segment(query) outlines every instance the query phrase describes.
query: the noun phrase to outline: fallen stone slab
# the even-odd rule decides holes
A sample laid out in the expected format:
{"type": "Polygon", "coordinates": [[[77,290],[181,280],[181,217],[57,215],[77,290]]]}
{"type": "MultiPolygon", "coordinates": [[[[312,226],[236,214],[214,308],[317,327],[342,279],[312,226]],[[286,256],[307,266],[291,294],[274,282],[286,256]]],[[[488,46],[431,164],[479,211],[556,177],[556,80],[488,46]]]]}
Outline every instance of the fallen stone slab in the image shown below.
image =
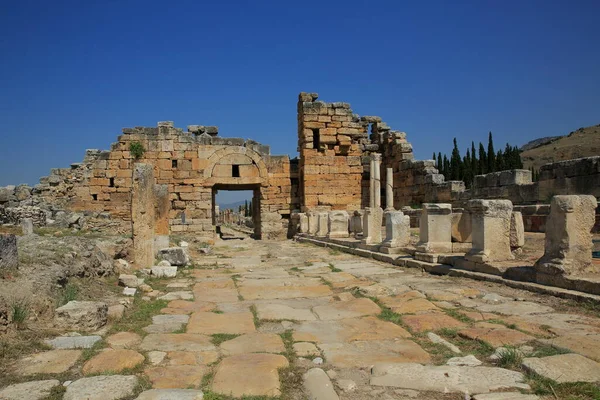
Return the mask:
{"type": "Polygon", "coordinates": [[[102,336],[94,335],[92,336],[87,336],[59,337],[49,340],[45,340],[46,344],[55,349],[85,349],[92,348],[98,341],[102,340],[102,336]]]}
{"type": "Polygon", "coordinates": [[[433,366],[410,363],[381,363],[374,366],[372,370],[371,385],[447,393],[452,392],[476,394],[481,393],[487,393],[491,391],[510,388],[529,389],[528,385],[524,383],[525,377],[522,373],[500,368],[490,367],[433,366]]]}
{"type": "Polygon", "coordinates": [[[153,388],[160,389],[183,389],[188,388],[191,386],[197,387],[201,384],[203,376],[209,371],[208,367],[201,365],[172,365],[174,366],[156,367],[152,367],[148,368],[144,371],[148,378],[152,383],[153,388]]]}
{"type": "Polygon", "coordinates": [[[236,313],[218,314],[210,312],[198,312],[192,314],[187,327],[187,333],[193,333],[210,335],[219,333],[234,334],[242,334],[255,332],[255,328],[252,313],[248,312],[240,313],[236,313]]]}
{"type": "Polygon", "coordinates": [[[5,400],[22,400],[26,399],[31,400],[42,400],[49,397],[53,388],[60,385],[59,380],[43,380],[39,381],[34,381],[11,385],[0,390],[0,399],[5,400]]]}
{"type": "Polygon", "coordinates": [[[134,395],[136,387],[139,379],[135,376],[112,375],[110,376],[98,376],[83,378],[73,382],[67,388],[63,400],[120,400],[134,395]]]}
{"type": "Polygon", "coordinates": [[[431,356],[416,343],[410,340],[402,339],[391,341],[357,341],[349,343],[330,343],[318,344],[328,362],[335,367],[340,368],[368,368],[374,364],[379,362],[400,363],[408,363],[417,362],[428,363],[431,356]]]}
{"type": "Polygon", "coordinates": [[[18,374],[27,376],[39,374],[57,374],[65,372],[75,365],[82,353],[82,350],[53,350],[26,357],[18,361],[16,367],[16,371],[18,374]]]}
{"type": "Polygon", "coordinates": [[[151,274],[156,277],[159,278],[172,278],[176,277],[177,273],[177,267],[175,266],[153,266],[151,269],[151,274]]]}
{"type": "Polygon", "coordinates": [[[432,332],[428,332],[427,336],[431,342],[438,344],[440,344],[446,347],[456,354],[460,354],[461,350],[455,345],[449,342],[436,334],[432,332]]]}
{"type": "Polygon", "coordinates": [[[168,261],[172,266],[185,266],[190,263],[190,259],[184,248],[180,247],[173,247],[159,250],[158,254],[158,258],[162,260],[168,261]]]}
{"type": "Polygon", "coordinates": [[[136,400],[202,400],[204,397],[203,392],[199,390],[187,389],[153,389],[141,393],[136,400]]]}
{"type": "Polygon", "coordinates": [[[224,342],[220,346],[221,350],[224,355],[232,355],[248,353],[283,353],[285,349],[284,343],[279,335],[271,333],[257,333],[246,334],[224,342]]]}
{"type": "Polygon", "coordinates": [[[288,361],[283,355],[265,354],[256,353],[254,354],[242,354],[224,358],[218,366],[211,387],[213,391],[219,394],[228,395],[233,397],[252,396],[271,396],[276,397],[281,395],[278,369],[289,366],[288,361]]]}
{"type": "Polygon", "coordinates": [[[92,358],[83,365],[82,372],[84,375],[99,374],[108,372],[117,373],[127,369],[133,368],[144,362],[145,359],[143,355],[133,350],[123,349],[110,349],[101,352],[92,358]]]}
{"type": "Polygon", "coordinates": [[[104,326],[107,322],[107,316],[108,308],[107,304],[103,302],[83,301],[71,301],[55,310],[55,322],[59,327],[71,330],[94,331],[104,326]]]}
{"type": "Polygon", "coordinates": [[[335,391],[332,383],[325,371],[319,368],[312,368],[303,375],[304,388],[309,400],[339,400],[339,397],[335,391]]]}
{"type": "Polygon", "coordinates": [[[348,301],[331,303],[327,305],[319,306],[313,308],[313,312],[318,316],[320,320],[334,320],[354,318],[371,315],[376,315],[382,312],[381,311],[380,307],[371,300],[366,298],[356,298],[358,299],[348,301]]]}
{"type": "Polygon", "coordinates": [[[525,358],[522,363],[523,368],[527,370],[560,383],[575,382],[600,382],[600,363],[596,362],[578,354],[562,354],[540,358],[525,358]]]}
{"type": "Polygon", "coordinates": [[[498,393],[478,394],[473,397],[473,400],[537,400],[541,399],[537,396],[528,394],[523,394],[519,392],[500,392],[498,393]]]}
{"type": "Polygon", "coordinates": [[[280,304],[257,304],[256,308],[259,319],[263,320],[282,320],[305,321],[312,321],[317,319],[310,309],[298,309],[280,304]]]}
{"type": "Polygon", "coordinates": [[[132,288],[136,288],[144,283],[144,279],[140,278],[139,279],[136,275],[128,274],[120,274],[118,280],[120,286],[122,286],[132,288]]]}
{"type": "Polygon", "coordinates": [[[167,352],[172,351],[190,351],[195,352],[208,351],[212,351],[216,350],[215,346],[213,345],[209,336],[196,334],[183,333],[181,334],[150,334],[145,337],[139,347],[144,351],[163,351],[167,352]]]}

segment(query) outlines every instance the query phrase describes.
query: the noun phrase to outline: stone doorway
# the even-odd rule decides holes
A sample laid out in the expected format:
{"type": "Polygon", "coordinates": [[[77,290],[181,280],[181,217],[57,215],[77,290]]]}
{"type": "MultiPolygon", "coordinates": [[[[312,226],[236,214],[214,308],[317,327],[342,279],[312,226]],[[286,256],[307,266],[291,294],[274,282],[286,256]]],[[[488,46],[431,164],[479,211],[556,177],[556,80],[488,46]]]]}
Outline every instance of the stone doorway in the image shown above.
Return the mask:
{"type": "Polygon", "coordinates": [[[253,231],[252,238],[257,239],[262,239],[261,226],[261,217],[260,212],[261,208],[260,203],[261,196],[260,189],[260,184],[215,184],[212,188],[212,223],[218,234],[221,224],[225,223],[222,217],[217,214],[217,203],[216,198],[219,191],[252,191],[252,227],[253,231]]]}

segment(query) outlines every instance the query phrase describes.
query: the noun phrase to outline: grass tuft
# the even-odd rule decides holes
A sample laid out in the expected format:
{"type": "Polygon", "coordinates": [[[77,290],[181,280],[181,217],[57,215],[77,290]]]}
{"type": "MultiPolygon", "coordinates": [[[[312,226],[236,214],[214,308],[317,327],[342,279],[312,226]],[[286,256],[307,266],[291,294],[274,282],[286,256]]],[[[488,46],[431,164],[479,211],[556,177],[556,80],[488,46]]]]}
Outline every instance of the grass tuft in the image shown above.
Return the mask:
{"type": "Polygon", "coordinates": [[[335,264],[329,263],[328,267],[330,268],[332,272],[342,272],[342,270],[338,268],[337,268],[333,265],[335,264]]]}
{"type": "Polygon", "coordinates": [[[241,335],[237,334],[232,334],[218,333],[220,334],[215,334],[211,335],[211,342],[216,346],[217,346],[226,341],[234,339],[239,336],[241,335]]]}
{"type": "Polygon", "coordinates": [[[495,363],[498,367],[510,369],[516,369],[520,368],[523,359],[523,355],[521,351],[514,347],[510,346],[505,346],[495,363]]]}

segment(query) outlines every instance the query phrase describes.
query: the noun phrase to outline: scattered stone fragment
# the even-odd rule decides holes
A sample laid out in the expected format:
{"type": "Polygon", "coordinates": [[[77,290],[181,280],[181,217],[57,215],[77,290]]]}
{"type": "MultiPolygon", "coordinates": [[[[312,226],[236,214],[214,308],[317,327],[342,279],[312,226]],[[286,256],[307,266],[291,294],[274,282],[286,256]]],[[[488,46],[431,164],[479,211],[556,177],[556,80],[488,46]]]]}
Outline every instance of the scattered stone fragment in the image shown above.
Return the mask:
{"type": "Polygon", "coordinates": [[[211,335],[219,333],[236,334],[242,334],[254,332],[255,330],[252,313],[248,312],[240,313],[236,313],[218,314],[210,312],[198,312],[192,314],[187,327],[187,332],[211,335]]]}
{"type": "Polygon", "coordinates": [[[160,249],[157,256],[163,260],[167,261],[173,266],[184,266],[190,263],[190,259],[186,252],[184,248],[180,247],[171,247],[173,248],[160,249]]]}
{"type": "Polygon", "coordinates": [[[428,332],[427,335],[430,341],[434,343],[440,344],[445,346],[449,349],[454,353],[460,355],[461,351],[458,347],[432,332],[428,332]]]}
{"type": "Polygon", "coordinates": [[[73,382],[67,388],[63,400],[119,400],[133,396],[139,379],[135,376],[111,375],[109,376],[98,376],[83,378],[73,382]]]}
{"type": "Polygon", "coordinates": [[[314,356],[320,354],[319,350],[317,348],[313,343],[307,342],[299,342],[293,344],[293,348],[296,354],[300,357],[307,357],[314,356]]]}
{"type": "Polygon", "coordinates": [[[123,295],[133,297],[137,293],[137,289],[136,288],[132,288],[126,287],[123,290],[123,295]]]}
{"type": "Polygon", "coordinates": [[[165,260],[161,260],[157,265],[158,266],[164,267],[168,267],[172,265],[171,264],[169,261],[165,260]]]}
{"type": "Polygon", "coordinates": [[[312,363],[316,365],[320,365],[323,364],[324,361],[323,358],[319,357],[317,357],[312,360],[312,363]]]}
{"type": "Polygon", "coordinates": [[[139,287],[140,285],[144,283],[144,279],[138,278],[137,276],[130,274],[120,274],[118,280],[120,286],[135,288],[139,287]]]}
{"type": "Polygon", "coordinates": [[[337,386],[343,391],[346,392],[351,392],[356,390],[357,389],[357,385],[353,380],[347,379],[340,379],[336,381],[337,386]]]}
{"type": "Polygon", "coordinates": [[[201,382],[204,375],[208,372],[208,368],[205,366],[189,365],[171,365],[173,366],[157,367],[152,367],[148,368],[144,371],[152,383],[152,386],[157,389],[166,389],[187,388],[191,386],[197,387],[201,382]]]}
{"type": "Polygon", "coordinates": [[[117,373],[122,371],[125,369],[133,368],[144,362],[145,359],[143,355],[133,350],[123,349],[111,349],[101,352],[85,363],[82,369],[83,374],[86,375],[110,372],[117,373]]]}
{"type": "Polygon", "coordinates": [[[482,364],[483,363],[479,360],[473,355],[467,355],[469,356],[461,357],[454,357],[449,359],[446,363],[446,365],[455,366],[466,366],[473,367],[478,366],[482,364]]]}
{"type": "Polygon", "coordinates": [[[303,378],[305,391],[309,400],[340,400],[334,389],[332,383],[326,373],[321,368],[312,368],[304,374],[303,378]]]}
{"type": "Polygon", "coordinates": [[[527,370],[560,383],[575,382],[600,382],[600,363],[596,362],[578,354],[563,354],[540,358],[525,358],[521,365],[527,370]]]}
{"type": "Polygon", "coordinates": [[[373,366],[370,384],[376,386],[387,386],[424,391],[469,393],[473,394],[484,393],[499,389],[509,388],[530,389],[524,382],[525,376],[521,373],[500,368],[488,367],[433,366],[410,363],[380,363],[373,366]]]}
{"type": "Polygon", "coordinates": [[[106,303],[89,301],[70,301],[65,305],[55,310],[55,321],[58,326],[65,329],[88,331],[93,331],[99,329],[107,323],[107,317],[108,307],[106,303]]]}
{"type": "Polygon", "coordinates": [[[234,397],[249,396],[271,396],[276,397],[281,395],[278,369],[283,368],[288,366],[288,361],[284,356],[280,355],[254,353],[256,354],[243,354],[227,357],[221,361],[216,370],[212,385],[212,390],[217,393],[234,397]]]}
{"type": "Polygon", "coordinates": [[[106,341],[110,347],[117,349],[118,348],[133,348],[137,346],[141,343],[142,339],[138,334],[131,332],[119,332],[107,337],[106,341]]]}
{"type": "Polygon", "coordinates": [[[153,266],[151,269],[151,274],[156,277],[159,278],[172,278],[176,277],[177,273],[177,267],[173,266],[153,266]]]}
{"type": "Polygon", "coordinates": [[[57,374],[65,372],[75,365],[82,352],[81,350],[51,350],[23,358],[17,362],[16,371],[18,374],[26,376],[40,374],[57,374]]]}
{"type": "Polygon", "coordinates": [[[124,314],[125,310],[125,306],[121,304],[116,304],[118,305],[109,306],[107,312],[107,319],[110,321],[117,321],[121,320],[124,314]]]}
{"type": "Polygon", "coordinates": [[[246,334],[225,342],[221,343],[220,348],[224,355],[233,355],[247,353],[283,353],[285,349],[284,343],[279,335],[270,333],[261,333],[258,332],[254,333],[246,334]]]}
{"type": "Polygon", "coordinates": [[[40,381],[34,381],[11,385],[4,388],[5,389],[0,389],[0,399],[5,400],[22,400],[26,399],[31,400],[42,400],[49,397],[53,388],[60,385],[59,380],[44,380],[40,381]]]}
{"type": "Polygon", "coordinates": [[[93,347],[98,341],[102,340],[101,336],[94,335],[92,336],[80,336],[58,337],[51,340],[45,340],[46,344],[55,349],[85,349],[93,347]]]}
{"type": "Polygon", "coordinates": [[[147,358],[150,364],[154,365],[158,365],[163,361],[167,354],[166,352],[160,351],[151,351],[147,353],[147,358]]]}
{"type": "Polygon", "coordinates": [[[202,400],[204,397],[203,392],[199,390],[187,389],[153,389],[141,393],[136,400],[202,400]]]}

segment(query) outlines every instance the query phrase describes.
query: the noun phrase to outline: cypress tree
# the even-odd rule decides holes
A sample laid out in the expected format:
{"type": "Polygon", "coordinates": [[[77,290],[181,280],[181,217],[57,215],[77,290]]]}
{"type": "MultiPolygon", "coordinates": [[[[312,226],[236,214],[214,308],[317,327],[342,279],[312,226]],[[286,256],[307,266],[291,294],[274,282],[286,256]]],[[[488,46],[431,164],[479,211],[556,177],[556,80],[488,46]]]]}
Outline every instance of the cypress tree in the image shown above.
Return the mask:
{"type": "Polygon", "coordinates": [[[462,162],[457,144],[456,138],[454,138],[453,143],[454,143],[454,147],[452,151],[450,163],[450,167],[451,171],[450,172],[451,180],[461,180],[461,164],[462,162]]]}
{"type": "Polygon", "coordinates": [[[250,200],[249,207],[249,209],[248,216],[251,217],[253,216],[253,204],[252,200],[250,200]]]}
{"type": "Polygon", "coordinates": [[[441,152],[438,152],[437,159],[437,168],[440,174],[443,174],[443,161],[441,152]]]}
{"type": "Polygon", "coordinates": [[[466,188],[470,188],[473,180],[473,172],[471,168],[472,164],[471,154],[469,149],[467,147],[466,155],[463,160],[464,170],[463,180],[464,180],[466,188]]]}
{"type": "Polygon", "coordinates": [[[487,160],[487,166],[488,164],[487,171],[490,172],[494,172],[496,167],[495,162],[495,153],[493,143],[492,133],[490,130],[488,137],[488,141],[487,160]]]}
{"type": "Polygon", "coordinates": [[[443,174],[445,178],[445,180],[450,180],[449,177],[449,172],[450,168],[449,165],[450,163],[446,155],[444,153],[443,160],[443,174]]]}
{"type": "Polygon", "coordinates": [[[487,156],[483,145],[480,141],[479,146],[479,155],[478,170],[478,174],[480,175],[488,173],[487,168],[487,156]]]}
{"type": "Polygon", "coordinates": [[[518,169],[522,169],[523,167],[522,159],[521,159],[520,155],[521,151],[520,150],[516,145],[513,149],[515,168],[518,169]]]}
{"type": "Polygon", "coordinates": [[[502,171],[506,169],[505,160],[502,150],[498,150],[498,152],[496,156],[496,171],[502,171]]]}
{"type": "Polygon", "coordinates": [[[474,143],[472,140],[471,149],[471,174],[473,177],[478,174],[478,162],[474,143]]]}

